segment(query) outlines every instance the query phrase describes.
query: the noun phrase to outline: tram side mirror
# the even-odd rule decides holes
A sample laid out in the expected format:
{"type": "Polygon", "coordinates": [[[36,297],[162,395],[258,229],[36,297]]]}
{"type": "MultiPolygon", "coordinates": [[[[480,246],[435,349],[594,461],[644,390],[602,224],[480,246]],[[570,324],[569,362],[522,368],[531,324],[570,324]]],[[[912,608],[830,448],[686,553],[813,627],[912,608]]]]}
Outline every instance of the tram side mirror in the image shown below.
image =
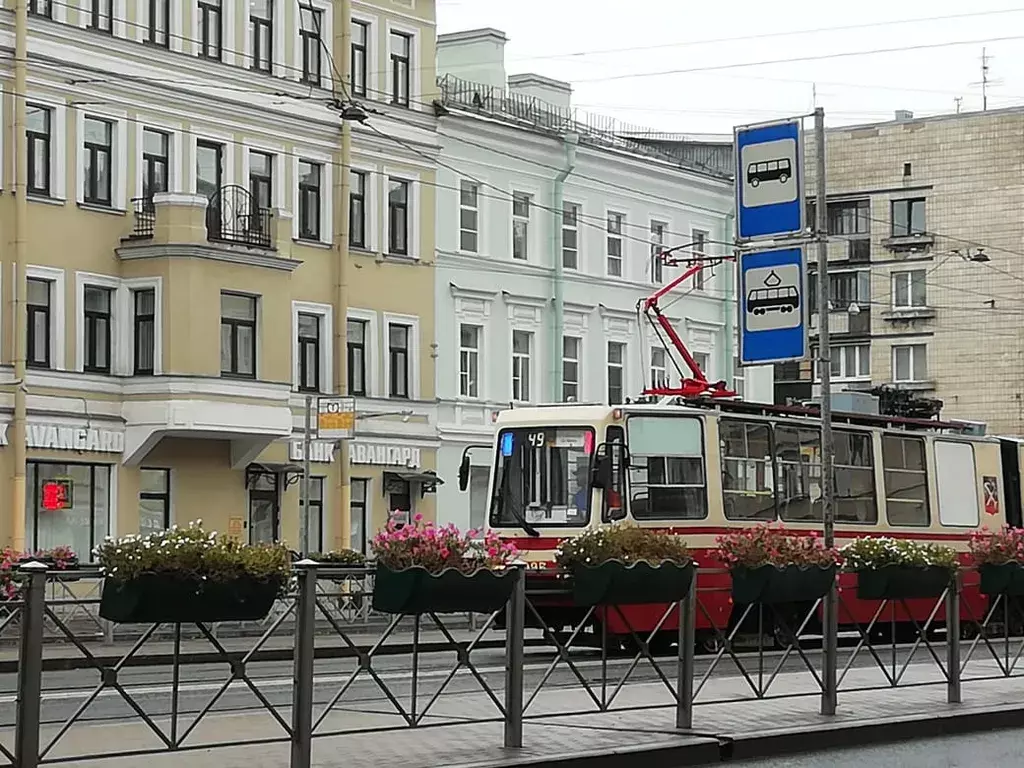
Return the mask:
{"type": "Polygon", "coordinates": [[[625,445],[620,442],[600,444],[595,452],[595,459],[591,475],[591,486],[603,490],[603,500],[602,521],[609,522],[624,519],[626,515],[623,499],[625,486],[625,469],[627,465],[625,445]]]}
{"type": "Polygon", "coordinates": [[[591,471],[591,487],[603,490],[607,490],[610,486],[612,482],[612,464],[609,452],[609,447],[607,443],[602,443],[596,448],[594,461],[591,471]]]}
{"type": "Polygon", "coordinates": [[[461,492],[465,492],[468,487],[470,471],[470,457],[467,451],[463,456],[460,465],[458,475],[459,488],[461,492]]]}

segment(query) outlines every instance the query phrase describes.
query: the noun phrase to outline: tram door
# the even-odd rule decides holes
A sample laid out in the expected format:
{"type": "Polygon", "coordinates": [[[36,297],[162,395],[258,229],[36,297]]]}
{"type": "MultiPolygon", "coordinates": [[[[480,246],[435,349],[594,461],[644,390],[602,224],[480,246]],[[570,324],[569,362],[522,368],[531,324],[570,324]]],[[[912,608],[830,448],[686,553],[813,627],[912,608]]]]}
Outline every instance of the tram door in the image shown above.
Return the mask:
{"type": "Polygon", "coordinates": [[[1005,510],[1006,522],[1009,526],[1016,528],[1024,527],[1024,514],[1022,514],[1022,488],[1020,464],[1020,452],[1024,444],[1016,440],[1006,439],[1000,439],[1001,459],[1005,498],[1002,502],[1005,510]]]}

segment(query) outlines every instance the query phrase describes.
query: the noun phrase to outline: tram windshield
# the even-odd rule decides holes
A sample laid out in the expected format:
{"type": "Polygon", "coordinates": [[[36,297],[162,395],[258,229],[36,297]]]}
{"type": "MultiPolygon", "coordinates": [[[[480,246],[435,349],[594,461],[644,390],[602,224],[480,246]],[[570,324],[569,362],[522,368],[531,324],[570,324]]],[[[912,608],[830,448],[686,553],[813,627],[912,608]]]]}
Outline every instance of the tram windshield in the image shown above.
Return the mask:
{"type": "Polygon", "coordinates": [[[590,517],[590,471],[594,448],[594,429],[578,427],[528,427],[502,430],[499,434],[493,494],[490,507],[490,522],[493,527],[521,527],[529,533],[537,528],[558,526],[575,527],[586,526],[590,517]]]}

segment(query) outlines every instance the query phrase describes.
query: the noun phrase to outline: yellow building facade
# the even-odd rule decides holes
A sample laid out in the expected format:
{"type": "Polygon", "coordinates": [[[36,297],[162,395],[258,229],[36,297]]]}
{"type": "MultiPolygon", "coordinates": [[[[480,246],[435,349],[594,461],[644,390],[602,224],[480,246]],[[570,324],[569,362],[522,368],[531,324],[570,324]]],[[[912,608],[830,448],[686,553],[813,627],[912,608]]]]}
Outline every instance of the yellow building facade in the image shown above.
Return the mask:
{"type": "Polygon", "coordinates": [[[437,443],[432,340],[436,132],[428,97],[434,85],[434,2],[320,2],[246,2],[203,0],[96,3],[99,13],[70,4],[8,0],[1,23],[28,48],[24,72],[9,60],[3,75],[0,240],[0,499],[0,541],[29,550],[70,544],[84,562],[103,536],[145,532],[195,520],[245,541],[283,540],[298,549],[306,398],[349,393],[357,398],[356,436],[349,444],[352,508],[343,509],[339,453],[331,442],[311,441],[308,552],[362,546],[393,510],[433,516],[437,443]],[[342,112],[355,99],[369,118],[353,124],[350,157],[342,154],[342,112]],[[24,465],[16,449],[24,432],[24,465]],[[24,466],[24,502],[17,486],[24,466]]]}

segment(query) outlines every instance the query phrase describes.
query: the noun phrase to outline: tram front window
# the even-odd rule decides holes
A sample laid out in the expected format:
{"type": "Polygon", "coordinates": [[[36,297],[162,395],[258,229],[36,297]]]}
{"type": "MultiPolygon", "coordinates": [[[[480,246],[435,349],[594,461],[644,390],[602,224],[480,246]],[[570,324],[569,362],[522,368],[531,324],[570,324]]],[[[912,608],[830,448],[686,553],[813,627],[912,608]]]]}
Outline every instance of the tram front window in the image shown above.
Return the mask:
{"type": "Polygon", "coordinates": [[[588,523],[590,516],[590,477],[591,461],[594,451],[594,430],[589,428],[551,427],[504,429],[499,433],[494,488],[490,509],[491,527],[520,527],[526,529],[555,526],[580,527],[588,523]]]}

